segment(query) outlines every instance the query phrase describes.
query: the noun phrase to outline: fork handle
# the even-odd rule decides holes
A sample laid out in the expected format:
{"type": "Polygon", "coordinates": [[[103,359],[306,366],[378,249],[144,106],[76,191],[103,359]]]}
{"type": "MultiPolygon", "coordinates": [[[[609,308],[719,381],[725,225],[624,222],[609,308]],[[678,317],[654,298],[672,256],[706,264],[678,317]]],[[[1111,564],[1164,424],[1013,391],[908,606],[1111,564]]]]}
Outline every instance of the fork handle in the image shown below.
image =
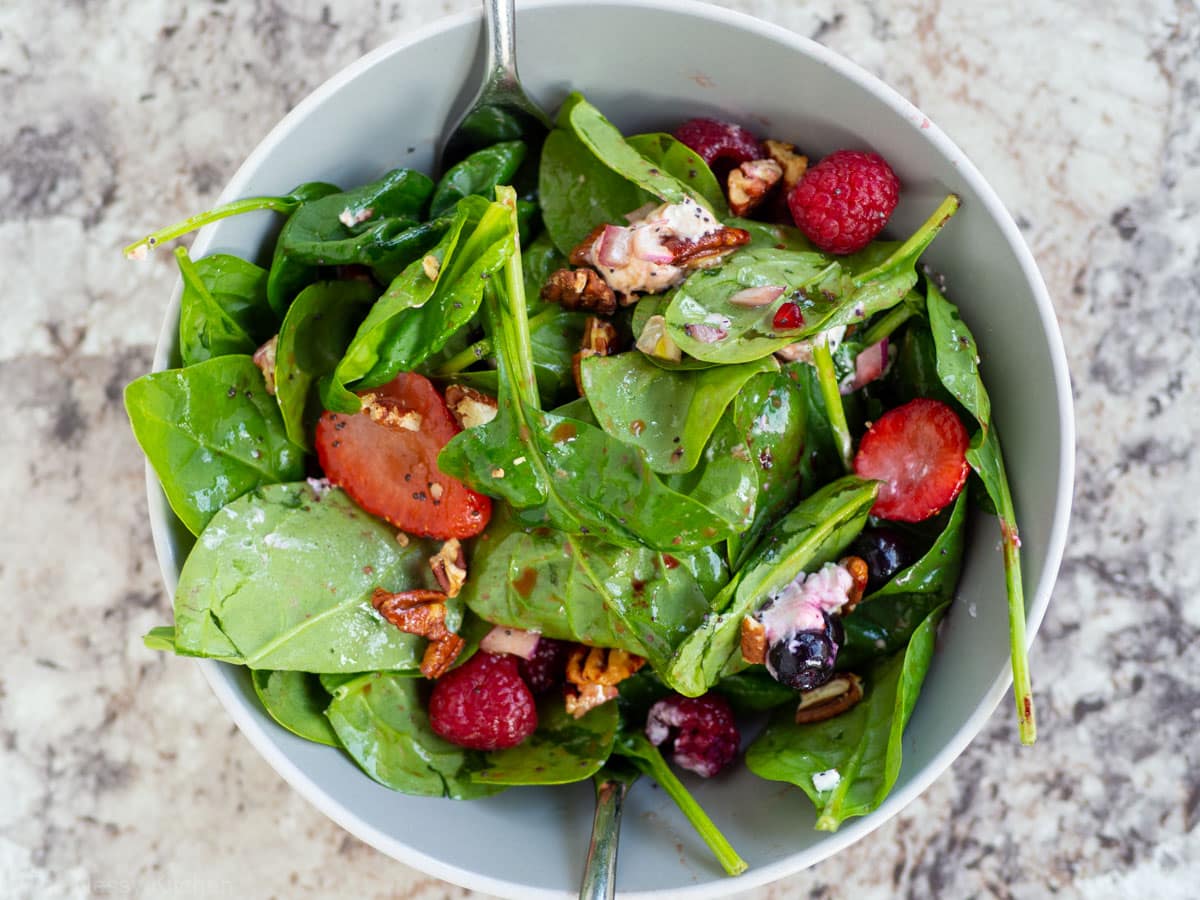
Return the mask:
{"type": "Polygon", "coordinates": [[[608,779],[598,783],[596,789],[596,806],[591,840],[586,858],[584,875],[579,894],[580,900],[611,900],[615,897],[616,867],[620,821],[625,797],[630,783],[614,779],[608,779]]]}
{"type": "Polygon", "coordinates": [[[486,68],[487,74],[487,82],[492,85],[502,85],[506,88],[515,87],[518,83],[515,40],[516,32],[515,0],[483,0],[488,36],[486,68]]]}

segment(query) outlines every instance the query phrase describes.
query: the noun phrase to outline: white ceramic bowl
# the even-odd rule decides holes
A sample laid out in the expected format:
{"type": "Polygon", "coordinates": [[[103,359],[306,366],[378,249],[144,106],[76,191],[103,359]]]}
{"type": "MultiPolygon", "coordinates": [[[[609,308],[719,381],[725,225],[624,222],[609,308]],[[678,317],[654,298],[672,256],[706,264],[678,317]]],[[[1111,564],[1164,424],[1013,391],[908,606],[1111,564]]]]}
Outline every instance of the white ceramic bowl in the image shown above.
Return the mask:
{"type": "MultiPolygon", "coordinates": [[[[874,148],[890,161],[905,187],[891,230],[906,235],[952,190],[963,198],[963,209],[934,243],[927,260],[947,276],[950,291],[978,339],[1019,513],[1031,640],[1044,614],[1064,546],[1073,478],[1073,411],[1062,341],[1042,279],[1011,217],[971,163],[923,114],[875,78],[818,44],[769,24],[718,8],[668,0],[554,0],[520,5],[519,32],[520,71],[533,96],[549,109],[578,87],[625,132],[667,129],[692,116],[710,114],[739,120],[763,135],[794,140],[815,158],[843,146],[874,148]]],[[[691,781],[696,796],[751,866],[747,874],[731,881],[661,791],[644,782],[636,787],[627,806],[620,851],[619,888],[629,896],[714,897],[779,879],[843,849],[894,815],[932,782],[978,732],[1010,685],[1004,582],[994,520],[980,520],[973,532],[956,607],[946,622],[931,671],[905,737],[903,768],[892,794],[875,814],[847,822],[836,835],[814,832],[812,807],[799,790],[759,780],[743,769],[710,782],[691,781]]],[[[593,794],[589,782],[561,788],[525,788],[470,803],[402,796],[372,782],[343,753],[297,739],[274,724],[260,708],[243,669],[201,661],[214,692],[252,744],[295,789],[351,833],[404,863],[471,888],[516,898],[563,897],[577,891],[590,827],[593,794]]],[[[478,84],[481,23],[477,15],[458,15],[396,40],[357,61],[314,92],[278,125],[247,159],[220,198],[282,193],[301,181],[322,180],[353,187],[399,164],[428,169],[444,125],[478,84]]],[[[277,220],[265,214],[220,222],[199,235],[193,256],[223,251],[256,257],[277,220]]],[[[150,508],[157,554],[170,591],[190,545],[150,475],[150,508]]],[[[167,314],[154,365],[164,369],[176,354],[178,292],[167,314]]]]}

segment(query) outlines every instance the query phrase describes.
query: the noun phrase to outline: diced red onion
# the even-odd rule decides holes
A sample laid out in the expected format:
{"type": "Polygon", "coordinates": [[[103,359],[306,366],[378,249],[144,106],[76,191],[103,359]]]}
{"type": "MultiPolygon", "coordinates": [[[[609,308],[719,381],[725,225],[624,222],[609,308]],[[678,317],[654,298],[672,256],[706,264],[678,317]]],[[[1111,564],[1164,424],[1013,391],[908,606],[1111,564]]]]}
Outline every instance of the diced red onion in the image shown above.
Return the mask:
{"type": "Polygon", "coordinates": [[[748,288],[737,293],[730,297],[728,302],[733,305],[743,307],[759,307],[767,305],[773,302],[784,293],[785,287],[772,285],[748,288]]]}
{"type": "Polygon", "coordinates": [[[630,256],[631,234],[628,229],[612,225],[607,225],[600,238],[597,248],[597,259],[601,265],[617,268],[624,266],[628,261],[630,256]]]}
{"type": "Polygon", "coordinates": [[[496,626],[480,641],[480,648],[487,652],[499,654],[504,653],[512,654],[528,660],[534,653],[540,639],[539,633],[501,626],[496,626]]]}
{"type": "Polygon", "coordinates": [[[862,387],[878,379],[886,369],[888,362],[888,340],[886,337],[860,352],[855,358],[855,374],[852,380],[842,388],[842,393],[849,393],[862,387]]]}
{"type": "Polygon", "coordinates": [[[684,326],[684,330],[687,335],[698,342],[707,344],[719,341],[727,337],[728,333],[726,329],[717,326],[704,324],[688,324],[684,326]]]}

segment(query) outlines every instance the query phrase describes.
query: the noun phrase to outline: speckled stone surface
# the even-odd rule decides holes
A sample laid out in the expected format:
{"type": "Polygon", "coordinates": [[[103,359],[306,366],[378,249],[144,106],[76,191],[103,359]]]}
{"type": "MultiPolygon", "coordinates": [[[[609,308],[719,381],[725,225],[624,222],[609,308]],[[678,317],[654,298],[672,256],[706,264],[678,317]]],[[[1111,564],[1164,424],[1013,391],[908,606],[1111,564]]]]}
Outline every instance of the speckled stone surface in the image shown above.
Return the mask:
{"type": "MultiPolygon", "coordinates": [[[[194,666],[145,651],[138,636],[168,616],[146,521],[142,463],[120,407],[122,385],[146,368],[174,277],[169,254],[135,268],[118,253],[126,239],[204,207],[275,121],[317,84],[387,37],[474,2],[167,2],[163,0],[42,3],[11,0],[0,5],[0,493],[0,890],[2,898],[146,897],[435,898],[475,896],[406,868],[346,835],[291,791],[230,724],[194,666]]],[[[961,144],[1009,204],[1043,268],[1066,339],[1079,416],[1078,481],[1073,528],[1058,590],[1032,655],[1042,732],[1036,750],[1018,747],[1007,701],[973,745],[921,799],[850,851],[747,898],[1200,897],[1200,565],[1200,458],[1192,450],[1200,421],[1200,17],[1194,2],[1047,3],[961,2],[739,0],[728,4],[817,38],[893,83],[961,144]]]]}

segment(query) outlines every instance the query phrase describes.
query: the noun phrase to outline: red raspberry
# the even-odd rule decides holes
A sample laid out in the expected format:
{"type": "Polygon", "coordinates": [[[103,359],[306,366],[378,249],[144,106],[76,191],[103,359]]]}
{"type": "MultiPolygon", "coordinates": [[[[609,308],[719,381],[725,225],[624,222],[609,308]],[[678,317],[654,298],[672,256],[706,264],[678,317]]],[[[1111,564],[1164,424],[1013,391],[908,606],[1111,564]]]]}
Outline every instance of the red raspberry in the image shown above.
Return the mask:
{"type": "Polygon", "coordinates": [[[675,137],[694,151],[712,168],[717,161],[725,162],[727,167],[735,166],[748,161],[764,158],[766,154],[762,145],[752,133],[738,125],[709,118],[695,118],[684,123],[675,130],[675,137]]]}
{"type": "Polygon", "coordinates": [[[918,522],[933,516],[956,498],[964,486],[969,470],[965,455],[969,440],[967,432],[954,410],[940,400],[916,399],[883,414],[868,430],[861,441],[854,463],[855,473],[864,478],[883,481],[871,513],[881,518],[895,521],[918,522]]]}
{"type": "Polygon", "coordinates": [[[568,642],[549,638],[543,636],[539,640],[532,656],[528,659],[518,659],[518,665],[520,673],[534,695],[541,695],[562,684],[564,680],[567,660],[572,644],[568,642]]]}
{"type": "Polygon", "coordinates": [[[843,255],[859,251],[878,235],[885,226],[898,201],[900,185],[896,176],[885,160],[877,154],[839,149],[808,170],[788,196],[788,205],[796,225],[815,246],[828,253],[843,255]]]}
{"type": "Polygon", "coordinates": [[[737,755],[740,743],[740,736],[729,704],[722,696],[710,692],[699,698],[688,698],[674,693],[654,704],[649,711],[645,731],[647,737],[655,746],[662,746],[674,764],[705,777],[711,777],[727,767],[737,755]]]}
{"type": "Polygon", "coordinates": [[[492,654],[480,651],[464,664],[446,674],[435,683],[429,705],[430,724],[436,734],[455,744],[478,750],[499,750],[517,746],[535,731],[538,720],[533,696],[519,674],[516,658],[507,654],[492,654]]]}

